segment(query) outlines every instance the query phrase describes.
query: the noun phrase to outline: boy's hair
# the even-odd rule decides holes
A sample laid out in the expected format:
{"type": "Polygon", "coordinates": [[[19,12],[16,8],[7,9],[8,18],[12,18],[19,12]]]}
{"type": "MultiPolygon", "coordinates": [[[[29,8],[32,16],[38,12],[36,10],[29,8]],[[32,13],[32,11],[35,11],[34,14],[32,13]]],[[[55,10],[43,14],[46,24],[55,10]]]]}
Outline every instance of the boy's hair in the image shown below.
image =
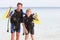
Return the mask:
{"type": "Polygon", "coordinates": [[[20,5],[22,6],[24,4],[20,3],[17,3],[17,6],[20,5]]]}
{"type": "Polygon", "coordinates": [[[32,9],[29,8],[25,10],[27,11],[25,12],[28,12],[32,9]]]}

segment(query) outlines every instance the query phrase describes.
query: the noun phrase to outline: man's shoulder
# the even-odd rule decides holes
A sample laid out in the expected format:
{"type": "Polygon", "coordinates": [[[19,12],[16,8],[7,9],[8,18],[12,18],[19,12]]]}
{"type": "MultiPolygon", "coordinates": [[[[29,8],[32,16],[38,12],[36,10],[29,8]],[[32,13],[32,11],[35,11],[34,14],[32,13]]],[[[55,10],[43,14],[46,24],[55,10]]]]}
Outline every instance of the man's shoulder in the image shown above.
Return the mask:
{"type": "Polygon", "coordinates": [[[23,16],[24,17],[27,15],[24,13],[23,16]]]}

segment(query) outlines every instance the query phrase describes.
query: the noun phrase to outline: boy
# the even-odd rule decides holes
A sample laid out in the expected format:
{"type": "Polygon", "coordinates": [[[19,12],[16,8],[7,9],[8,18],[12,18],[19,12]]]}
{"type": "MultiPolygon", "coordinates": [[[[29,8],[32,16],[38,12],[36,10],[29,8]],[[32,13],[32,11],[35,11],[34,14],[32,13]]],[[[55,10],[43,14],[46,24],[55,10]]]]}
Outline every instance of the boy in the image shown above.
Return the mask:
{"type": "Polygon", "coordinates": [[[31,14],[31,9],[27,9],[26,12],[26,16],[25,14],[23,21],[24,19],[24,26],[23,26],[25,31],[24,32],[25,36],[25,40],[28,40],[28,36],[30,35],[28,35],[30,32],[32,40],[34,40],[34,26],[33,19],[36,19],[32,16],[35,14],[31,14]]]}

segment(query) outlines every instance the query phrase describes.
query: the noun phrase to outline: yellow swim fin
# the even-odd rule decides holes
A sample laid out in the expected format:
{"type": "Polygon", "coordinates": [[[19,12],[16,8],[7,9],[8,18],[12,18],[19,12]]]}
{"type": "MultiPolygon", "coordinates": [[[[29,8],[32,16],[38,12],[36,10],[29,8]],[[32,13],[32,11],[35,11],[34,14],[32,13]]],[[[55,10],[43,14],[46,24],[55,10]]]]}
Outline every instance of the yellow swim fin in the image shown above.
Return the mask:
{"type": "Polygon", "coordinates": [[[11,10],[11,9],[10,7],[2,17],[3,21],[5,19],[10,12],[11,10]]]}
{"type": "Polygon", "coordinates": [[[38,16],[36,12],[34,16],[36,18],[32,20],[34,21],[33,22],[36,24],[40,24],[39,16],[38,16]]]}
{"type": "Polygon", "coordinates": [[[38,20],[34,20],[32,21],[36,24],[40,24],[40,21],[38,20]]]}

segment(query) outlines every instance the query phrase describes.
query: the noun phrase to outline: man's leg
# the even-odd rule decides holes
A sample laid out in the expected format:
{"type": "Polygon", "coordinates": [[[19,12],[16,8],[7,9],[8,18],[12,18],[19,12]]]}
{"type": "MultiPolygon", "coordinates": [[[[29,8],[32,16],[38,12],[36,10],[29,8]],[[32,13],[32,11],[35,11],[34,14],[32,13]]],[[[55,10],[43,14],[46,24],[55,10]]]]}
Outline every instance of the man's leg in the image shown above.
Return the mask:
{"type": "Polygon", "coordinates": [[[19,40],[20,36],[20,32],[16,32],[16,40],[19,40]]]}
{"type": "Polygon", "coordinates": [[[14,35],[15,37],[14,33],[11,33],[11,40],[14,40],[14,35]]]}
{"type": "Polygon", "coordinates": [[[14,24],[11,24],[11,40],[14,40],[15,35],[14,24]]]}
{"type": "Polygon", "coordinates": [[[16,40],[20,40],[20,32],[21,28],[20,30],[20,24],[19,27],[16,31],[16,40]]]}

